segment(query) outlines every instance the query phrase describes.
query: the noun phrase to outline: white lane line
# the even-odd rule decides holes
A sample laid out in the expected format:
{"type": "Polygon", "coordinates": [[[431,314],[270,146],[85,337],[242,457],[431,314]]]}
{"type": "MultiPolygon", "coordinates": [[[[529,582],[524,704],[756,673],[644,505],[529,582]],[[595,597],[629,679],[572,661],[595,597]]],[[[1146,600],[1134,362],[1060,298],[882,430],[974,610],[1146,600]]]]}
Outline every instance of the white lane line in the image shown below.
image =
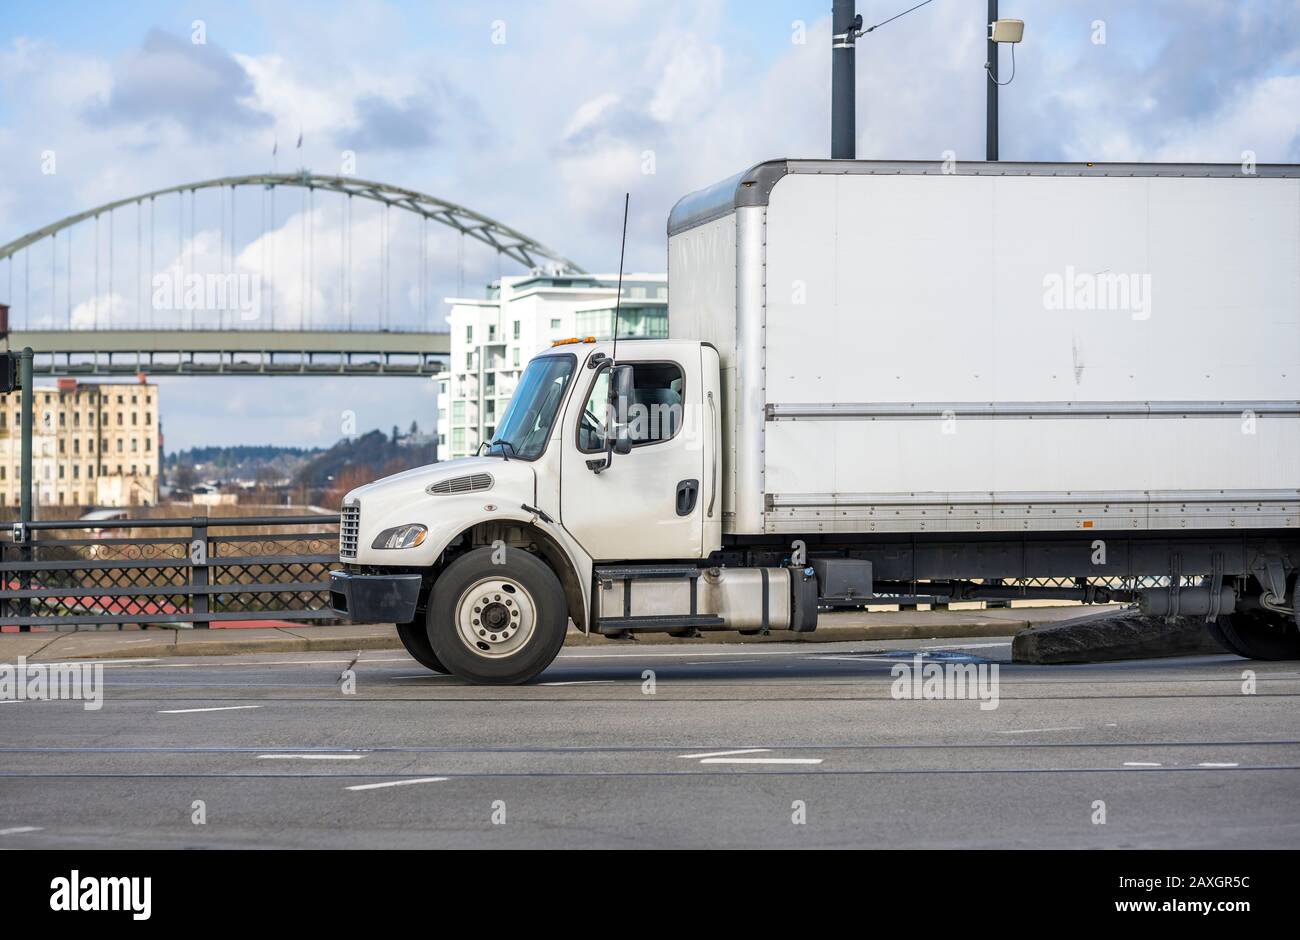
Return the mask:
{"type": "Polygon", "coordinates": [[[773,764],[786,765],[796,764],[801,765],[814,765],[823,763],[822,758],[748,758],[739,757],[735,758],[708,758],[700,761],[701,764],[748,764],[769,765],[773,764]]]}
{"type": "Polygon", "coordinates": [[[360,760],[364,755],[354,754],[260,754],[257,759],[290,759],[313,760],[360,760]]]}
{"type": "Polygon", "coordinates": [[[34,663],[29,665],[56,665],[60,666],[69,665],[102,665],[108,667],[114,667],[120,665],[127,665],[159,662],[159,658],[123,658],[119,659],[62,660],[43,660],[39,663],[34,663]]]}
{"type": "Polygon", "coordinates": [[[718,661],[705,661],[689,662],[685,664],[689,666],[698,665],[712,665],[733,664],[737,664],[745,662],[745,660],[726,660],[718,661]]]}
{"type": "Polygon", "coordinates": [[[211,707],[183,709],[159,710],[158,714],[182,714],[225,711],[230,710],[242,710],[260,708],[264,706],[258,705],[241,705],[239,706],[233,706],[211,707]]]}
{"type": "Polygon", "coordinates": [[[750,748],[746,749],[742,749],[703,753],[679,755],[680,759],[701,759],[723,757],[735,755],[758,753],[768,753],[771,749],[763,748],[750,748]]]}
{"type": "Polygon", "coordinates": [[[42,831],[42,827],[34,827],[29,826],[25,827],[16,827],[4,829],[0,829],[0,836],[19,834],[31,832],[42,831]]]}
{"type": "Polygon", "coordinates": [[[403,786],[415,784],[438,782],[442,782],[450,779],[445,777],[427,777],[361,785],[349,786],[344,789],[351,791],[361,791],[403,786]]]}
{"type": "Polygon", "coordinates": [[[24,700],[16,699],[0,699],[0,704],[13,703],[18,703],[24,700]]]}
{"type": "Polygon", "coordinates": [[[1081,726],[1071,726],[1069,727],[1039,728],[998,731],[997,734],[1016,734],[1039,733],[1069,731],[1076,731],[1087,730],[1081,726]]]}
{"type": "Polygon", "coordinates": [[[540,683],[540,685],[547,686],[564,686],[590,684],[612,684],[615,680],[572,680],[570,681],[557,681],[540,683]]]}
{"type": "Polygon", "coordinates": [[[1124,762],[1123,766],[1128,767],[1161,767],[1161,763],[1151,762],[1124,762]]]}
{"type": "Polygon", "coordinates": [[[1197,766],[1205,768],[1232,768],[1240,766],[1239,763],[1233,762],[1204,762],[1197,765],[1197,766]]]}

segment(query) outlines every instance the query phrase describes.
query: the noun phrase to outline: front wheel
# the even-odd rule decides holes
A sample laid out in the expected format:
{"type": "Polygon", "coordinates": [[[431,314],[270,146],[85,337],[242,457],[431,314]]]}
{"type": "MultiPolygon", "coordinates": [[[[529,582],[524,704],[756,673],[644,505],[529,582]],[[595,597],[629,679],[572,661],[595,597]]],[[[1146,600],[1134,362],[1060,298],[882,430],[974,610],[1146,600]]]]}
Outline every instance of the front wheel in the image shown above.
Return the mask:
{"type": "Polygon", "coordinates": [[[434,584],[428,606],[428,636],[434,654],[456,676],[476,684],[521,684],[534,678],[552,663],[562,646],[568,622],[567,603],[559,579],[543,561],[521,549],[506,549],[500,558],[494,548],[479,548],[460,557],[444,570],[434,584]]]}
{"type": "Polygon", "coordinates": [[[435,672],[446,674],[450,671],[439,659],[433,650],[429,640],[426,618],[419,617],[408,623],[396,623],[397,632],[404,648],[419,664],[435,672]]]}

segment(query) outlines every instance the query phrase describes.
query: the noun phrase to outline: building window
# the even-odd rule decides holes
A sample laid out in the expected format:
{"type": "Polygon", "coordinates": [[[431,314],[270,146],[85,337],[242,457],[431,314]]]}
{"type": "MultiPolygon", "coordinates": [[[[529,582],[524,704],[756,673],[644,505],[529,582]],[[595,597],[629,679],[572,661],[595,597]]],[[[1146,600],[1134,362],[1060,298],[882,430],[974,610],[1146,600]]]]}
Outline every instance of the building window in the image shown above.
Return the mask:
{"type": "Polygon", "coordinates": [[[466,325],[466,343],[473,343],[473,329],[472,325],[466,325]]]}
{"type": "Polygon", "coordinates": [[[552,318],[550,322],[550,328],[553,330],[559,330],[561,327],[561,320],[558,318],[552,318]]]}
{"type": "Polygon", "coordinates": [[[520,367],[520,362],[521,358],[520,349],[517,347],[512,350],[512,365],[516,368],[520,367]]]}
{"type": "Polygon", "coordinates": [[[513,323],[513,339],[518,340],[521,338],[521,321],[515,320],[513,323]]]}
{"type": "Polygon", "coordinates": [[[474,360],[473,353],[466,353],[466,365],[465,367],[467,371],[472,371],[474,367],[474,360]]]}

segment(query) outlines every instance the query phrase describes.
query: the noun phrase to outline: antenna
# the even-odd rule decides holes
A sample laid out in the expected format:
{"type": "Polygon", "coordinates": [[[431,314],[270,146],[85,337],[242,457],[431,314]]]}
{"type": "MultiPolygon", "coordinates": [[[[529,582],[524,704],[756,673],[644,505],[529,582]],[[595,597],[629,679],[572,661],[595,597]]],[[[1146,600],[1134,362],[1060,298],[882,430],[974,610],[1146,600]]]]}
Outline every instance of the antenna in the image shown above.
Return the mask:
{"type": "Polygon", "coordinates": [[[611,355],[611,366],[616,363],[617,342],[619,330],[619,322],[621,303],[621,289],[623,274],[630,193],[625,193],[625,202],[618,279],[618,287],[616,297],[616,305],[613,326],[613,345],[611,355]]]}

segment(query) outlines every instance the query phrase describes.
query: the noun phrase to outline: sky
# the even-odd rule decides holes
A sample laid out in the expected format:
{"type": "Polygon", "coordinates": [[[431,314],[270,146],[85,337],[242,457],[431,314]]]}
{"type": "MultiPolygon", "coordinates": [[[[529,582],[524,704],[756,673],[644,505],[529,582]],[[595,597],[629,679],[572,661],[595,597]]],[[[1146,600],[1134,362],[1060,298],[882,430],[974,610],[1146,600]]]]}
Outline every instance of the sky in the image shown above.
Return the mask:
{"type": "MultiPolygon", "coordinates": [[[[0,245],[66,216],[118,199],[198,180],[271,171],[353,175],[435,195],[513,226],[592,271],[617,268],[623,192],[631,193],[627,270],[664,271],[666,215],[679,197],[769,158],[829,156],[830,0],[512,0],[473,2],[97,2],[4,0],[0,24],[0,245]]],[[[1240,161],[1250,151],[1259,162],[1300,162],[1300,4],[1295,0],[1001,0],[1001,15],[1026,21],[1011,83],[1000,91],[1002,160],[1240,161]]],[[[349,284],[338,276],[348,222],[342,199],[306,203],[301,192],[281,189],[273,216],[256,190],[239,193],[233,207],[214,191],[154,206],[164,220],[114,212],[115,235],[77,226],[73,263],[39,245],[0,285],[37,325],[186,327],[185,314],[148,310],[135,271],[148,271],[140,232],[156,230],[152,271],[217,269],[226,257],[258,278],[263,317],[273,297],[277,326],[340,326],[346,321],[439,328],[450,295],[480,296],[488,280],[524,269],[438,224],[425,231],[416,217],[361,205],[352,211],[349,284]],[[95,280],[93,257],[107,270],[107,244],[115,250],[114,281],[95,280]],[[315,258],[308,281],[303,257],[315,258]]],[[[985,0],[934,0],[858,40],[858,147],[861,159],[983,159],[985,0]]],[[[164,378],[162,417],[169,450],[205,444],[330,445],[347,431],[434,424],[436,387],[429,380],[279,378],[164,378]]],[[[913,6],[912,0],[858,0],[868,26],[913,6]]],[[[1002,52],[1002,80],[1010,74],[1010,51],[1002,52]]]]}

